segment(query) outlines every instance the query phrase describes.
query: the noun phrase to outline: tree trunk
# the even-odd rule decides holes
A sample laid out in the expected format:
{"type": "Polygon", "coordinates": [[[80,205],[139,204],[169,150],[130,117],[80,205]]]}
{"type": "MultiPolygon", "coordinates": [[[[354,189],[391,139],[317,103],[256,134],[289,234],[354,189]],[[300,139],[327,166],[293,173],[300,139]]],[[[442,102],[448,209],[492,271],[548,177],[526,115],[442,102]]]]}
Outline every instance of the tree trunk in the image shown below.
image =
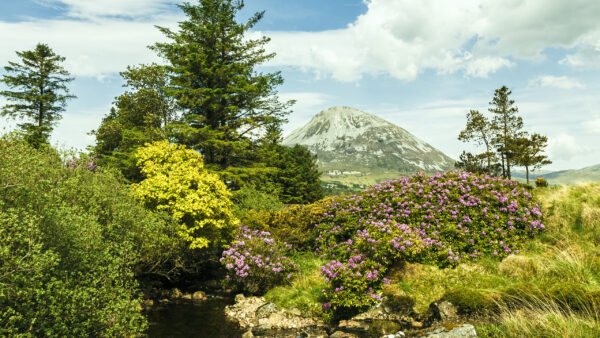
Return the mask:
{"type": "Polygon", "coordinates": [[[528,165],[525,166],[526,170],[526,175],[527,183],[529,186],[530,181],[529,180],[529,170],[528,165]]]}

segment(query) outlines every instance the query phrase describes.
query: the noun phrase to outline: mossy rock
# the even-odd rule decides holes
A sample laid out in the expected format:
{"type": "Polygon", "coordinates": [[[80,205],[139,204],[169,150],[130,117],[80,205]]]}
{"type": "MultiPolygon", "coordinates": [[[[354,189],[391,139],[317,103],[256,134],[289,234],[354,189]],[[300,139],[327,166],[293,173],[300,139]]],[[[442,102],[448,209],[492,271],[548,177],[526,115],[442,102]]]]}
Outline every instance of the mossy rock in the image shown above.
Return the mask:
{"type": "Polygon", "coordinates": [[[468,288],[456,288],[447,292],[441,299],[451,303],[458,308],[458,315],[467,316],[487,316],[498,312],[498,296],[494,294],[486,293],[468,288]]]}
{"type": "Polygon", "coordinates": [[[376,320],[371,323],[367,333],[368,337],[380,337],[384,335],[393,334],[403,329],[402,325],[393,321],[381,320],[376,320]]]}
{"type": "Polygon", "coordinates": [[[415,300],[414,297],[405,295],[387,294],[384,299],[383,304],[389,311],[396,313],[410,315],[414,313],[415,300]]]}

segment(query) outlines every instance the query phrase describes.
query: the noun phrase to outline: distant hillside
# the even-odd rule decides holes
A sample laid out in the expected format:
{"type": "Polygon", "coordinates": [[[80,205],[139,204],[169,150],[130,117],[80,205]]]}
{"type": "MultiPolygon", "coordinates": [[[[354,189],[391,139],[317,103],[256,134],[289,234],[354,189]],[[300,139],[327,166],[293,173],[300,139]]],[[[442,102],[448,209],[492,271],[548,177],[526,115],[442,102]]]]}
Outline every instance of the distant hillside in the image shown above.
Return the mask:
{"type": "Polygon", "coordinates": [[[303,145],[317,155],[320,169],[324,173],[322,179],[330,184],[338,184],[360,188],[374,183],[421,171],[432,173],[453,168],[455,161],[443,153],[402,128],[372,114],[349,107],[333,107],[320,112],[307,124],[294,131],[284,139],[283,144],[291,146],[298,144],[303,145]]]}
{"type": "MultiPolygon", "coordinates": [[[[541,176],[548,180],[550,184],[559,185],[573,185],[584,184],[594,182],[600,182],[600,164],[575,170],[567,170],[552,172],[544,172],[530,173],[530,180],[534,180],[538,177],[541,176]]],[[[525,179],[525,173],[521,172],[517,172],[514,177],[525,179]]]]}

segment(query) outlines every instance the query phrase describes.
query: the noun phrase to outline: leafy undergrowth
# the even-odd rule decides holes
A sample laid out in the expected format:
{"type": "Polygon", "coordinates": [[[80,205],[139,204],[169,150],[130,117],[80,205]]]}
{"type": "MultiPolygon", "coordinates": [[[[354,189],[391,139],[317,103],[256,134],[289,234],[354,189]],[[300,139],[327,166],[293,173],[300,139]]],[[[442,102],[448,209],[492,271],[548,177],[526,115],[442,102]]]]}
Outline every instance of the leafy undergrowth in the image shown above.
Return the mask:
{"type": "MultiPolygon", "coordinates": [[[[452,302],[459,307],[459,312],[475,323],[479,334],[486,337],[542,336],[583,337],[600,336],[600,184],[591,184],[585,186],[536,189],[533,193],[541,203],[546,231],[537,237],[526,242],[518,255],[511,255],[501,260],[491,257],[459,264],[454,268],[439,268],[435,266],[415,263],[397,264],[388,271],[387,276],[392,282],[384,288],[384,294],[407,296],[415,300],[414,310],[421,315],[425,314],[430,303],[443,298],[452,302]]],[[[326,285],[323,278],[319,276],[321,259],[313,257],[303,256],[297,261],[301,266],[301,272],[289,286],[275,288],[267,293],[267,298],[283,307],[300,309],[313,314],[320,314],[320,289],[326,285]]]]}

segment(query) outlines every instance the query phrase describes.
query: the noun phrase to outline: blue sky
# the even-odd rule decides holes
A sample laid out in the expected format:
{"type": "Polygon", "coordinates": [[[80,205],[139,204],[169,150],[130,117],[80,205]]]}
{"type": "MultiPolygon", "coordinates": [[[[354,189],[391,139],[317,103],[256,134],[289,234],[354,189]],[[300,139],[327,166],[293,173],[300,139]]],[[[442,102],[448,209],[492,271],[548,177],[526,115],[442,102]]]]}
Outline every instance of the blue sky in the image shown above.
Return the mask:
{"type": "MultiPolygon", "coordinates": [[[[268,49],[278,55],[260,71],[282,71],[286,83],[278,89],[282,98],[298,100],[284,130],[288,132],[302,125],[321,110],[336,105],[352,106],[378,115],[400,126],[456,159],[462,150],[473,148],[456,140],[469,108],[486,112],[494,90],[504,85],[510,88],[528,130],[549,136],[549,154],[554,163],[545,169],[559,170],[600,164],[600,2],[593,0],[463,0],[459,2],[440,0],[297,0],[249,0],[239,17],[243,20],[257,11],[266,10],[265,18],[255,27],[252,36],[267,35],[273,39],[268,49]]],[[[1,0],[0,5],[0,66],[17,59],[14,52],[33,48],[37,42],[46,42],[58,53],[66,57],[65,67],[76,77],[70,89],[78,98],[71,101],[53,135],[53,144],[82,149],[95,141],[87,132],[97,127],[116,96],[124,91],[118,72],[128,65],[161,61],[146,46],[164,39],[153,25],[173,27],[184,18],[172,0],[1,0]]],[[[0,123],[6,129],[12,128],[16,122],[3,119],[0,123]]]]}

